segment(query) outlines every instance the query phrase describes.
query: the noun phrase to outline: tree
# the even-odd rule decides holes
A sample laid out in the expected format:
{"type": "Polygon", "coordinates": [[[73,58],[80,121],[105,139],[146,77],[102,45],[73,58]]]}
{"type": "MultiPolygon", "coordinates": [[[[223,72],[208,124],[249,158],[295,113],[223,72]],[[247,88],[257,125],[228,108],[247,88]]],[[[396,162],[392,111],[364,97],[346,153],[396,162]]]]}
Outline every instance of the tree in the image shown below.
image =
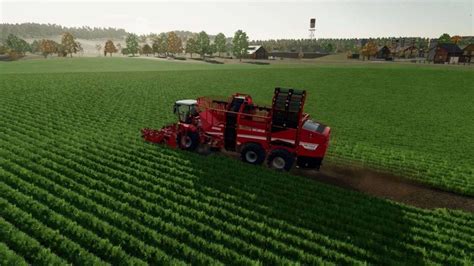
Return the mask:
{"type": "Polygon", "coordinates": [[[235,32],[234,37],[232,41],[233,45],[233,54],[239,58],[239,61],[241,61],[242,57],[247,54],[248,46],[249,46],[248,37],[246,33],[241,30],[239,30],[235,32]]]}
{"type": "Polygon", "coordinates": [[[21,55],[24,55],[26,52],[31,50],[30,47],[30,46],[26,41],[22,39],[17,37],[16,35],[10,34],[9,34],[5,42],[7,47],[8,48],[13,51],[21,55]]]}
{"type": "Polygon", "coordinates": [[[328,42],[329,43],[325,43],[323,46],[324,51],[328,53],[332,53],[334,50],[333,44],[328,42]]]}
{"type": "Polygon", "coordinates": [[[148,55],[153,53],[153,49],[152,48],[149,44],[146,44],[142,47],[141,52],[141,53],[147,55],[145,56],[150,56],[148,55]]]}
{"type": "Polygon", "coordinates": [[[209,54],[210,42],[209,37],[207,33],[205,31],[201,31],[198,35],[196,41],[196,52],[201,55],[201,56],[203,59],[208,52],[209,54]]]}
{"type": "Polygon", "coordinates": [[[166,54],[168,49],[167,38],[166,34],[164,33],[159,34],[161,35],[156,36],[153,40],[152,48],[154,53],[162,54],[166,54]]]}
{"type": "Polygon", "coordinates": [[[112,40],[107,40],[106,44],[105,42],[104,52],[104,56],[107,56],[107,53],[109,53],[111,57],[112,55],[112,54],[117,52],[117,49],[114,44],[112,40]]]}
{"type": "Polygon", "coordinates": [[[458,35],[454,35],[456,36],[452,36],[450,39],[452,43],[457,44],[462,40],[462,37],[458,35]]]}
{"type": "Polygon", "coordinates": [[[375,55],[377,52],[378,51],[377,46],[375,42],[371,40],[372,41],[367,42],[363,48],[361,49],[361,53],[363,57],[364,61],[365,59],[366,56],[369,61],[370,59],[370,57],[375,55]]]}
{"type": "Polygon", "coordinates": [[[192,58],[192,54],[197,52],[197,47],[196,40],[193,38],[189,38],[186,43],[186,48],[185,52],[190,54],[191,59],[192,58]]]}
{"type": "Polygon", "coordinates": [[[215,54],[217,51],[217,47],[215,43],[211,44],[210,43],[208,54],[211,55],[215,54]]]}
{"type": "Polygon", "coordinates": [[[102,48],[102,45],[100,44],[96,44],[96,46],[95,47],[99,54],[99,56],[100,56],[102,48]]]}
{"type": "Polygon", "coordinates": [[[40,41],[40,51],[46,59],[48,55],[49,55],[57,52],[58,48],[58,44],[52,40],[50,40],[44,39],[40,41]]]}
{"type": "Polygon", "coordinates": [[[127,35],[126,40],[126,45],[127,53],[132,55],[133,56],[137,53],[138,53],[139,48],[138,43],[138,36],[135,34],[131,33],[127,35]]]}
{"type": "Polygon", "coordinates": [[[181,53],[182,51],[182,43],[181,39],[177,36],[175,32],[169,32],[167,38],[167,51],[172,54],[181,53]]]}
{"type": "Polygon", "coordinates": [[[68,53],[72,58],[72,54],[77,52],[78,50],[77,44],[74,37],[71,33],[67,32],[64,32],[62,36],[61,43],[62,47],[62,51],[67,55],[68,53]]]}
{"type": "Polygon", "coordinates": [[[139,42],[144,44],[145,43],[147,42],[147,36],[145,35],[140,35],[139,38],[139,42]]]}
{"type": "Polygon", "coordinates": [[[34,40],[31,44],[30,46],[32,54],[33,53],[39,53],[40,51],[40,41],[36,40],[34,40]]]}
{"type": "Polygon", "coordinates": [[[58,57],[65,57],[69,54],[66,51],[64,47],[61,43],[58,43],[57,46],[56,50],[58,57]]]}
{"type": "Polygon", "coordinates": [[[5,47],[7,46],[1,45],[0,46],[0,55],[3,55],[8,53],[9,52],[9,48],[5,47]]]}
{"type": "Polygon", "coordinates": [[[445,33],[441,35],[438,40],[438,43],[452,43],[450,35],[446,33],[445,33]]]}
{"type": "Polygon", "coordinates": [[[219,57],[221,57],[221,53],[227,52],[226,51],[226,38],[224,34],[223,33],[219,33],[215,38],[214,43],[216,48],[216,52],[220,53],[219,54],[219,57]]]}

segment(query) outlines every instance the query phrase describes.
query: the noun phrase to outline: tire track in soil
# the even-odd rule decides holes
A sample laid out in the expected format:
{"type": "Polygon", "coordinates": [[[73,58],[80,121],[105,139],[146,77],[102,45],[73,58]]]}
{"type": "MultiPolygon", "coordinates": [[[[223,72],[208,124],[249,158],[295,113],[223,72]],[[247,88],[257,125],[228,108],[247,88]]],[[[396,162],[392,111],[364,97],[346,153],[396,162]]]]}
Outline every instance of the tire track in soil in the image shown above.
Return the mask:
{"type": "MultiPolygon", "coordinates": [[[[289,173],[292,174],[309,178],[327,184],[359,192],[380,198],[387,199],[408,205],[426,209],[446,208],[447,209],[459,210],[474,213],[474,197],[454,193],[435,188],[403,177],[388,173],[377,171],[373,169],[356,166],[341,166],[327,163],[322,165],[320,170],[300,169],[293,166],[289,173]]],[[[213,155],[230,157],[240,161],[240,154],[233,152],[221,151],[216,153],[212,152],[213,155]]],[[[267,167],[266,161],[262,167],[267,167]]]]}
{"type": "Polygon", "coordinates": [[[398,176],[392,174],[379,172],[375,170],[356,166],[341,166],[325,164],[320,171],[312,170],[306,170],[295,168],[289,172],[293,174],[310,178],[326,184],[332,185],[356,191],[373,196],[385,199],[389,199],[395,201],[405,204],[427,209],[443,208],[461,210],[474,213],[474,197],[467,196],[445,191],[435,188],[398,176]]]}

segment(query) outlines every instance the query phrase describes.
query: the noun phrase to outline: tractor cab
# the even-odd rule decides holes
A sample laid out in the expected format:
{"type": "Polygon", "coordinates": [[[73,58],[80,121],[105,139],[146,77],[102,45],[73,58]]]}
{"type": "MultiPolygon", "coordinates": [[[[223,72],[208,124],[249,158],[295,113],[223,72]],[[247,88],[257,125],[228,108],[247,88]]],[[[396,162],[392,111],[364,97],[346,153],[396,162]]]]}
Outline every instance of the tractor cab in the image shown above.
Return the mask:
{"type": "Polygon", "coordinates": [[[197,115],[198,114],[197,109],[197,101],[193,99],[187,99],[183,100],[180,100],[176,101],[174,106],[173,113],[178,116],[178,120],[182,123],[190,124],[192,121],[193,117],[197,115]]]}

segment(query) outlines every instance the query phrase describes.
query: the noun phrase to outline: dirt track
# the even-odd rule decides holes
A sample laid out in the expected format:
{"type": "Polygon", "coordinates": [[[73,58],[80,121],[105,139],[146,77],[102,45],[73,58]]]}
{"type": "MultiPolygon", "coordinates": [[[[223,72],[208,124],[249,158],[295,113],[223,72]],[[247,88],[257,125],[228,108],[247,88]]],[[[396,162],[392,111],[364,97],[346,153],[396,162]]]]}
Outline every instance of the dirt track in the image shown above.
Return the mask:
{"type": "MultiPolygon", "coordinates": [[[[414,206],[427,209],[443,208],[461,210],[474,213],[474,197],[466,196],[438,189],[398,176],[369,169],[356,166],[338,166],[325,163],[322,167],[320,171],[315,170],[301,169],[293,167],[290,173],[292,174],[311,178],[320,182],[360,192],[377,197],[387,199],[414,206]]],[[[230,157],[240,161],[240,157],[238,153],[223,151],[214,155],[230,157]]]]}
{"type": "Polygon", "coordinates": [[[462,210],[470,212],[474,212],[474,197],[470,197],[444,191],[414,182],[404,178],[384,173],[381,173],[373,170],[356,167],[342,167],[331,165],[324,165],[319,172],[314,170],[307,170],[293,169],[291,173],[312,178],[318,181],[329,184],[361,192],[378,197],[392,200],[406,204],[428,209],[441,208],[445,208],[462,210]]]}

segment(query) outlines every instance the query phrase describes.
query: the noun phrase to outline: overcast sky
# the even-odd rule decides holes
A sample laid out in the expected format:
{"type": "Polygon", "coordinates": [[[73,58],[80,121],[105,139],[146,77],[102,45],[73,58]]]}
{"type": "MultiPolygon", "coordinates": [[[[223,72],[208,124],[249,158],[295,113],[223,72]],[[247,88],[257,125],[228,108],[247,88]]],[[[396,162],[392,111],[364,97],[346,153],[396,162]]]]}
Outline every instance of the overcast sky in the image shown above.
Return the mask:
{"type": "Polygon", "coordinates": [[[315,38],[331,38],[409,36],[436,37],[446,32],[452,35],[474,35],[474,20],[473,16],[474,0],[412,0],[408,1],[378,0],[366,0],[352,1],[348,0],[275,2],[269,1],[248,1],[238,2],[232,1],[206,2],[190,1],[186,2],[152,1],[123,1],[119,2],[109,1],[25,1],[21,0],[13,1],[0,0],[0,22],[5,23],[20,23],[25,22],[52,23],[68,26],[94,26],[123,28],[128,31],[140,34],[176,30],[187,30],[195,32],[204,30],[210,34],[221,32],[231,37],[238,28],[246,31],[251,39],[300,38],[308,38],[309,18],[316,18],[315,38]]]}

